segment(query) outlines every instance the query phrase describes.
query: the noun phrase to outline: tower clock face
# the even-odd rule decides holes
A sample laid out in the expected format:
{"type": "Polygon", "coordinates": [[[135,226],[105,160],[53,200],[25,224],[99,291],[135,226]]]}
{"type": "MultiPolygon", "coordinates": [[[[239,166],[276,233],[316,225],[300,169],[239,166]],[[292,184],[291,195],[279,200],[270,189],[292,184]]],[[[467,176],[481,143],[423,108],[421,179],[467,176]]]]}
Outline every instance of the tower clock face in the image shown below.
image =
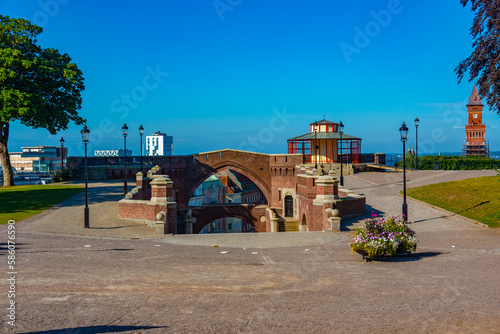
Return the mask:
{"type": "Polygon", "coordinates": [[[477,119],[478,115],[477,114],[473,114],[473,118],[476,119],[477,119]]]}

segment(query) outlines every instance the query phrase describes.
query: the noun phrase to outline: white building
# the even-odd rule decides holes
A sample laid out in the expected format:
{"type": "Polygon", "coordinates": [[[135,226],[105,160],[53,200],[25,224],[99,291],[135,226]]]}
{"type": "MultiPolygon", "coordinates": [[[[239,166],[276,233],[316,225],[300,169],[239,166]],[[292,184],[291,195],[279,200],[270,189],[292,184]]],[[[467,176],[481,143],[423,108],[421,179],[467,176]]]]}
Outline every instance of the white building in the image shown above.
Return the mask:
{"type": "Polygon", "coordinates": [[[150,136],[146,136],[146,155],[151,156],[173,156],[173,136],[167,136],[166,133],[162,133],[159,131],[150,136]]]}

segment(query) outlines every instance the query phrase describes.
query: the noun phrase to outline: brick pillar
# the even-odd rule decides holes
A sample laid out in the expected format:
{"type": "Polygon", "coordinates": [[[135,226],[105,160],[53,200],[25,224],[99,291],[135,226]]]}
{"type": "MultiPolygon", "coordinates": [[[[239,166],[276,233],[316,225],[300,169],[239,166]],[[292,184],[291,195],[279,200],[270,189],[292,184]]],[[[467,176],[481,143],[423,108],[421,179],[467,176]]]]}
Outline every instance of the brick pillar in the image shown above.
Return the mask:
{"type": "Polygon", "coordinates": [[[172,195],[172,189],[173,183],[170,179],[165,176],[158,177],[154,177],[153,181],[150,183],[151,187],[151,203],[165,203],[169,200],[173,200],[172,195]]]}
{"type": "Polygon", "coordinates": [[[136,172],[136,187],[143,187],[143,174],[142,172],[138,172],[137,174],[136,172]]]}
{"type": "MultiPolygon", "coordinates": [[[[177,214],[177,203],[173,201],[172,192],[173,183],[166,175],[159,175],[154,177],[153,181],[150,183],[151,187],[151,198],[149,205],[155,206],[154,213],[156,218],[157,213],[164,212],[164,224],[163,233],[177,233],[177,224],[176,220],[177,214]]],[[[161,230],[160,226],[157,231],[161,230]]]]}
{"type": "Polygon", "coordinates": [[[337,228],[336,226],[337,220],[330,220],[332,214],[332,210],[336,207],[336,203],[339,201],[338,190],[338,181],[331,176],[321,176],[316,179],[316,188],[317,190],[316,197],[313,201],[313,219],[312,226],[314,231],[320,231],[325,230],[330,231],[337,228]]]}
{"type": "Polygon", "coordinates": [[[385,165],[386,163],[386,154],[384,153],[375,153],[374,156],[374,163],[377,164],[385,165]]]}
{"type": "Polygon", "coordinates": [[[316,180],[317,194],[316,199],[321,200],[331,200],[339,198],[338,193],[338,186],[339,182],[331,176],[319,176],[316,180]]]}

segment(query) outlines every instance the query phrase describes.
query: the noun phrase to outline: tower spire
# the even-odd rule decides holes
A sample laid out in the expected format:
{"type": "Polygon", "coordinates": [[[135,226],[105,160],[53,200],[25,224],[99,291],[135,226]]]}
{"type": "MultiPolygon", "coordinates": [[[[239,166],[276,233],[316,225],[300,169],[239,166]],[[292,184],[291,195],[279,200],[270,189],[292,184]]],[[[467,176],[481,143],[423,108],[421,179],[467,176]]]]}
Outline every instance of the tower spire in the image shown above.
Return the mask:
{"type": "Polygon", "coordinates": [[[483,106],[482,102],[477,89],[476,85],[474,85],[472,93],[470,97],[469,96],[469,101],[468,106],[483,106]]]}

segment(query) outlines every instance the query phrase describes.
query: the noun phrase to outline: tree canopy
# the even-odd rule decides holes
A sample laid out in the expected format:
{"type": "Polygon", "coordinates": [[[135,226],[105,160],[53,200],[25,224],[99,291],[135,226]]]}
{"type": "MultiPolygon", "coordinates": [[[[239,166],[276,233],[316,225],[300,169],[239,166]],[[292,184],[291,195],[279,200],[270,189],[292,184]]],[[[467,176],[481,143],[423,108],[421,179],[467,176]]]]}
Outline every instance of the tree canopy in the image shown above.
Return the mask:
{"type": "Polygon", "coordinates": [[[56,134],[58,130],[66,129],[70,121],[81,125],[85,120],[77,114],[82,102],[81,93],[84,88],[82,73],[71,59],[68,54],[61,54],[56,48],[43,48],[37,44],[36,37],[42,32],[42,28],[32,24],[28,20],[12,18],[0,15],[1,26],[0,31],[0,155],[2,161],[4,176],[4,185],[12,185],[11,165],[8,155],[7,144],[9,136],[9,123],[16,120],[27,126],[34,128],[45,128],[52,134],[56,134]]]}
{"type": "Polygon", "coordinates": [[[460,83],[467,71],[470,73],[470,81],[476,80],[480,95],[486,98],[486,102],[494,111],[500,115],[500,14],[500,1],[484,0],[460,0],[464,7],[470,2],[475,15],[470,32],[473,39],[473,52],[468,58],[459,63],[455,70],[458,76],[460,83]]]}

